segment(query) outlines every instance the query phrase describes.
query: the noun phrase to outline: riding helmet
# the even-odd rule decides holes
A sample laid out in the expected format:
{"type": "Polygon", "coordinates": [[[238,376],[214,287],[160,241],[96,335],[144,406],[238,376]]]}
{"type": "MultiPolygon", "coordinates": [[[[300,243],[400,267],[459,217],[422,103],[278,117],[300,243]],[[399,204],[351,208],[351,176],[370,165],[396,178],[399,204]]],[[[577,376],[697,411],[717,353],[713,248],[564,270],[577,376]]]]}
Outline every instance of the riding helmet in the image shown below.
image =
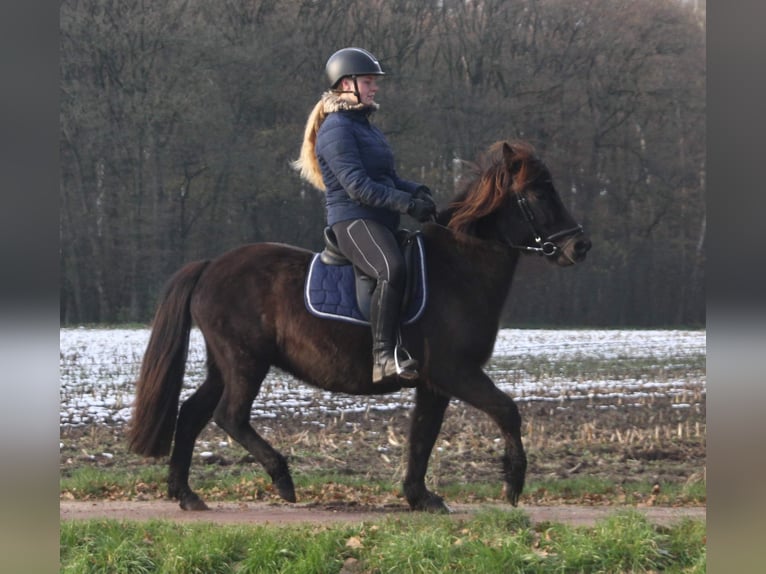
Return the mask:
{"type": "Polygon", "coordinates": [[[377,59],[370,53],[363,49],[351,47],[336,51],[328,60],[326,64],[326,71],[330,84],[331,88],[335,88],[342,78],[348,76],[375,75],[385,75],[377,59]]]}

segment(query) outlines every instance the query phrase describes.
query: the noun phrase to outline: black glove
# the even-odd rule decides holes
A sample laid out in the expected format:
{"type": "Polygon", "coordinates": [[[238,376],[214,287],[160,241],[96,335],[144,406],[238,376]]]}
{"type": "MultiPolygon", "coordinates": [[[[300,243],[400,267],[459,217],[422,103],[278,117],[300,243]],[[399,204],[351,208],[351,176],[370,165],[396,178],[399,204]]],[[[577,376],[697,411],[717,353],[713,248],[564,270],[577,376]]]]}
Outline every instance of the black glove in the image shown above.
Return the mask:
{"type": "Polygon", "coordinates": [[[431,195],[431,191],[428,187],[421,185],[413,192],[413,198],[426,202],[434,206],[434,213],[436,210],[436,205],[431,195]]]}
{"type": "Polygon", "coordinates": [[[428,187],[424,185],[419,185],[412,194],[414,198],[419,199],[427,199],[433,201],[432,196],[432,192],[428,187]]]}
{"type": "Polygon", "coordinates": [[[436,207],[434,202],[429,199],[423,199],[413,198],[410,202],[407,213],[419,222],[424,222],[434,218],[436,211],[436,207]]]}

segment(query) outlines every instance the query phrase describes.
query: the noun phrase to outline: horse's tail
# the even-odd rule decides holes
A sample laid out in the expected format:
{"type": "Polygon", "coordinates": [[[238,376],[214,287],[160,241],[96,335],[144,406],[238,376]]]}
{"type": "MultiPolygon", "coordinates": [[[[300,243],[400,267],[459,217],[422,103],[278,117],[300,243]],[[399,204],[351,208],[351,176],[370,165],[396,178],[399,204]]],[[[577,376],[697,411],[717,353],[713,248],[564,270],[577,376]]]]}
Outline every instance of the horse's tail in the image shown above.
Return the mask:
{"type": "Polygon", "coordinates": [[[185,368],[192,322],[190,311],[190,300],[198,279],[210,261],[195,261],[181,268],[166,284],[152,324],[150,339],[143,359],[137,386],[132,418],[128,434],[129,447],[132,452],[146,456],[161,456],[169,453],[176,422],[179,400],[185,368]]]}

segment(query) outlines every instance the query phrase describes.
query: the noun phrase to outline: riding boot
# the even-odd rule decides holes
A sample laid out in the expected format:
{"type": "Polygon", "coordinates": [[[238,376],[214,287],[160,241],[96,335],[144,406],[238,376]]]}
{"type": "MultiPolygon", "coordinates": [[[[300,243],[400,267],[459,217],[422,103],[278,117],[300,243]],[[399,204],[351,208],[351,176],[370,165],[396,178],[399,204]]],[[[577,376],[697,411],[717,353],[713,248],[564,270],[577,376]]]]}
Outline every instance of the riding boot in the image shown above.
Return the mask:
{"type": "Polygon", "coordinates": [[[418,378],[418,362],[401,346],[397,347],[397,335],[399,327],[399,317],[402,294],[391,286],[387,280],[379,280],[375,290],[372,295],[370,314],[373,342],[373,372],[372,377],[373,383],[386,382],[392,382],[398,377],[410,381],[418,378]]]}

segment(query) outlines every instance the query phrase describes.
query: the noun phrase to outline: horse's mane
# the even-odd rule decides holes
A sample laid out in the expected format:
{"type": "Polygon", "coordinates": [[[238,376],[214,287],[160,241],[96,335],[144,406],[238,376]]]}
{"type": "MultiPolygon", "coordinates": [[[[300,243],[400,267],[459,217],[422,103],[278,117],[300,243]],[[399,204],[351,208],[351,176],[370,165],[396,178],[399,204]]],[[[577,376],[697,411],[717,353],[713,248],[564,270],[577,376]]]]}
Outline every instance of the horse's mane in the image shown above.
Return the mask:
{"type": "Polygon", "coordinates": [[[539,175],[541,164],[532,145],[521,141],[498,141],[493,144],[473,163],[468,163],[470,174],[447,209],[442,215],[447,220],[446,225],[452,230],[469,233],[476,221],[498,210],[507,199],[507,189],[514,193],[519,193],[539,175]]]}

